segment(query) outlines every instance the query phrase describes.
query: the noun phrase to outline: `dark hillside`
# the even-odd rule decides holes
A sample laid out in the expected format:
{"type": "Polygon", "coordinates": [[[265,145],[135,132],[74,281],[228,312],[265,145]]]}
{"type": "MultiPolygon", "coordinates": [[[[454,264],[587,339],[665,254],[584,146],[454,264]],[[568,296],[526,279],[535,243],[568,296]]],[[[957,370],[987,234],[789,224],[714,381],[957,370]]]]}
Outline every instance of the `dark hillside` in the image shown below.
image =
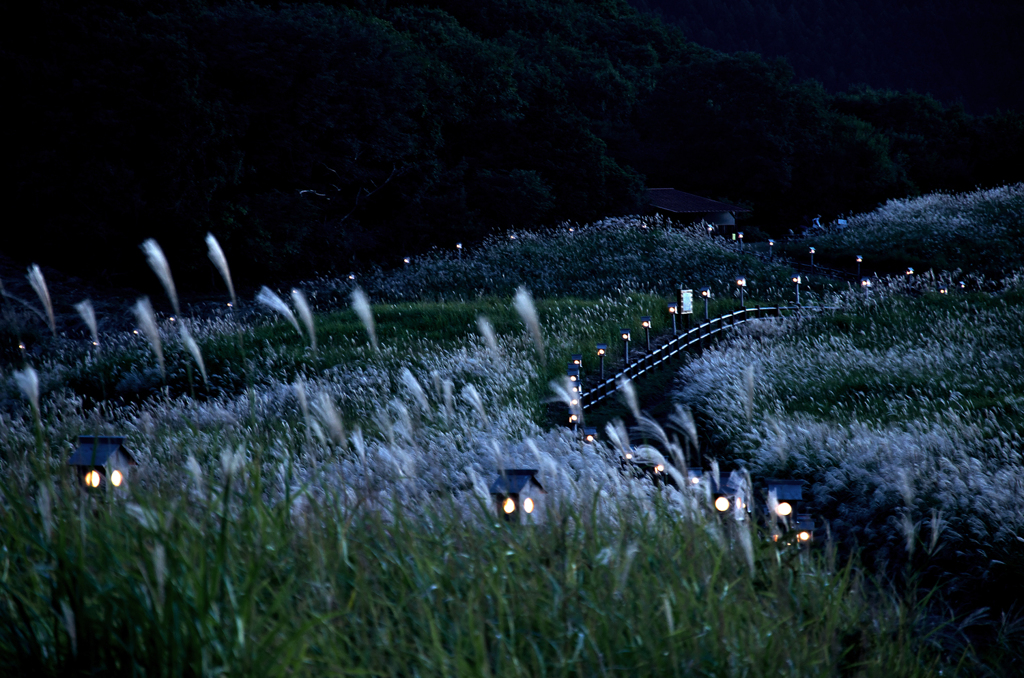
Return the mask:
{"type": "Polygon", "coordinates": [[[709,0],[629,0],[634,6],[651,12],[680,27],[689,39],[720,51],[753,51],[769,57],[786,57],[800,78],[815,78],[835,93],[863,83],[882,89],[910,90],[930,95],[948,105],[961,102],[969,112],[981,114],[1024,109],[1024,91],[1013,83],[1024,82],[1024,61],[1020,57],[1024,28],[1024,5],[1013,0],[979,0],[971,3],[955,0],[747,0],[728,4],[709,0]]]}
{"type": "Polygon", "coordinates": [[[10,257],[128,286],[143,272],[137,245],[152,236],[166,249],[181,285],[203,291],[216,278],[203,252],[203,234],[213,231],[228,252],[240,283],[395,265],[405,256],[463,241],[467,246],[510,228],[527,230],[640,211],[646,186],[672,186],[752,208],[748,223],[779,233],[798,225],[805,216],[871,209],[881,200],[939,189],[960,190],[1024,179],[1024,115],[978,118],[920,95],[865,89],[835,97],[813,82],[799,81],[785,62],[747,54],[725,54],[687,41],[681,31],[632,8],[626,1],[462,0],[330,3],[143,2],[139,0],[93,0],[19,5],[0,28],[0,87],[9,101],[2,189],[8,224],[0,248],[10,257]]]}

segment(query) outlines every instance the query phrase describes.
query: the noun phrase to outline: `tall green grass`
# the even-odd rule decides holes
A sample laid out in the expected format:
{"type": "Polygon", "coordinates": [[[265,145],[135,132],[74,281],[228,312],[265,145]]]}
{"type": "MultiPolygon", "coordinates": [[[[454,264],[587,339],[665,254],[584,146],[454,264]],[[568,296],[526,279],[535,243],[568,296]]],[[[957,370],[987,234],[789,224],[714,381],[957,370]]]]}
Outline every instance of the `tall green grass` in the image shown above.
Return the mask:
{"type": "Polygon", "coordinates": [[[0,507],[0,667],[10,675],[379,675],[383,676],[758,675],[844,675],[928,676],[959,661],[968,647],[951,623],[927,632],[922,607],[889,597],[851,567],[802,550],[779,551],[759,539],[748,524],[731,520],[680,520],[677,511],[660,499],[652,505],[623,503],[607,516],[554,502],[547,525],[514,529],[478,508],[465,512],[443,497],[419,512],[374,504],[374,496],[300,495],[287,504],[262,501],[259,475],[247,464],[219,478],[192,476],[184,493],[165,495],[138,488],[129,499],[85,495],[67,483],[5,486],[0,507]]]}

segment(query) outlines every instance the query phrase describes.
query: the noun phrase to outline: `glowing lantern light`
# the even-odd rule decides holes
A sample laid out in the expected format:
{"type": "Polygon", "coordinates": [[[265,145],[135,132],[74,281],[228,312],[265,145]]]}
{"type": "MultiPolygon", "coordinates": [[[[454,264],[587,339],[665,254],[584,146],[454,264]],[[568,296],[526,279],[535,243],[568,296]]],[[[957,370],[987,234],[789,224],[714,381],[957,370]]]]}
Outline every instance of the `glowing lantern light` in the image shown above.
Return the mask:
{"type": "Polygon", "coordinates": [[[120,436],[78,436],[78,446],[67,463],[74,468],[79,481],[87,488],[97,489],[106,478],[114,488],[121,487],[127,479],[127,469],[137,465],[132,453],[123,445],[125,438],[120,436]]]}
{"type": "Polygon", "coordinates": [[[714,504],[716,509],[720,512],[724,512],[729,509],[731,504],[728,498],[724,496],[720,496],[715,500],[714,504]]]}
{"type": "Polygon", "coordinates": [[[490,493],[493,497],[498,515],[510,523],[521,524],[544,522],[544,499],[546,492],[536,478],[537,469],[506,469],[499,472],[497,479],[491,484],[490,493]]]}

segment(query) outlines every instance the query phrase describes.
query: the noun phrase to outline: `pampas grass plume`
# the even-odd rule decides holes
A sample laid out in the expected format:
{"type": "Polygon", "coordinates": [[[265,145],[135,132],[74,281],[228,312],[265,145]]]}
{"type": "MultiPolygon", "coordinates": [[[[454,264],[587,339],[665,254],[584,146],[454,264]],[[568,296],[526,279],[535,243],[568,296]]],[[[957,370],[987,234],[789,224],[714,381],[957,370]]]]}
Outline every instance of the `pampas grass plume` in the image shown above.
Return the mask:
{"type": "Polygon", "coordinates": [[[313,351],[317,351],[317,345],[314,318],[306,296],[300,289],[292,289],[291,294],[293,304],[298,312],[305,326],[310,339],[310,344],[313,351]]]}
{"type": "Polygon", "coordinates": [[[207,384],[207,375],[203,358],[199,346],[187,328],[183,321],[180,325],[180,334],[182,342],[185,346],[197,364],[201,374],[204,384],[207,384]]]}
{"type": "Polygon", "coordinates": [[[373,314],[368,298],[361,288],[356,287],[351,294],[352,307],[366,329],[368,335],[374,350],[379,350],[373,314]]]}
{"type": "Polygon", "coordinates": [[[487,317],[480,315],[477,319],[478,330],[483,337],[487,346],[493,353],[496,357],[498,354],[498,346],[495,332],[493,326],[487,317]]]}
{"type": "Polygon", "coordinates": [[[621,392],[625,401],[634,417],[638,420],[640,419],[639,401],[634,387],[630,379],[626,378],[621,378],[618,383],[618,388],[621,392]]]}
{"type": "Polygon", "coordinates": [[[162,250],[155,239],[150,238],[145,241],[141,247],[146,256],[149,265],[159,279],[165,290],[171,302],[173,308],[176,314],[180,315],[180,308],[178,298],[168,262],[162,250]]]}
{"type": "Polygon", "coordinates": [[[343,421],[336,409],[329,394],[325,392],[321,392],[315,401],[318,413],[326,426],[333,441],[336,445],[347,447],[347,439],[343,421]]]}
{"type": "Polygon", "coordinates": [[[140,326],[150,342],[157,359],[159,368],[162,376],[166,378],[162,345],[152,306],[148,297],[139,298],[133,308],[134,313],[140,326]]]}
{"type": "Polygon", "coordinates": [[[518,287],[514,300],[514,306],[528,328],[533,338],[537,352],[542,364],[546,364],[546,360],[543,337],[542,336],[537,312],[530,292],[524,287],[518,287]]]}
{"type": "Polygon", "coordinates": [[[74,307],[89,329],[92,337],[93,344],[98,347],[98,325],[94,309],[90,300],[87,299],[74,305],[74,307]]]}
{"type": "Polygon", "coordinates": [[[37,372],[31,366],[27,366],[24,370],[16,371],[13,375],[18,386],[23,393],[30,402],[34,412],[39,413],[39,381],[37,372]]]}
{"type": "Polygon", "coordinates": [[[301,338],[303,333],[293,312],[281,298],[274,292],[264,285],[257,294],[256,301],[266,306],[281,315],[291,323],[301,338]]]}
{"type": "Polygon", "coordinates": [[[236,306],[236,295],[227,261],[222,249],[217,240],[212,233],[207,233],[205,240],[208,248],[208,256],[219,272],[224,280],[228,289],[232,302],[232,306],[236,306]]]}
{"type": "Polygon", "coordinates": [[[52,333],[56,335],[55,324],[55,318],[51,301],[47,286],[41,270],[37,264],[33,264],[28,270],[28,279],[32,288],[40,299],[45,309],[46,313],[47,321],[52,333]]]}

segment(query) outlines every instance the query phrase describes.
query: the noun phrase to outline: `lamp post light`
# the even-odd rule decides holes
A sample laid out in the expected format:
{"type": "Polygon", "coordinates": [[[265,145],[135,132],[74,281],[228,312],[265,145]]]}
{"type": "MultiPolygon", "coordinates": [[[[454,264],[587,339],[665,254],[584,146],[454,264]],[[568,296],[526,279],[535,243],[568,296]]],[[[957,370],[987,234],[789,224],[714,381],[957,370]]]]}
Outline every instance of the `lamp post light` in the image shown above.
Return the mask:
{"type": "Polygon", "coordinates": [[[742,250],[744,238],[744,232],[740,231],[737,235],[738,235],[738,238],[741,250],[742,250]]]}
{"type": "Polygon", "coordinates": [[[860,280],[860,284],[865,293],[869,290],[872,284],[870,278],[866,277],[862,277],[860,280]]]}
{"type": "Polygon", "coordinates": [[[700,467],[689,467],[687,470],[687,480],[690,486],[695,486],[700,484],[703,476],[703,469],[700,467]]]}
{"type": "Polygon", "coordinates": [[[709,300],[711,296],[711,289],[708,287],[702,287],[700,290],[700,294],[704,301],[705,315],[705,321],[709,321],[709,300]]]}
{"type": "Polygon", "coordinates": [[[938,290],[938,291],[940,295],[944,295],[948,294],[948,290],[946,286],[945,285],[941,285],[938,290]]]}
{"type": "Polygon", "coordinates": [[[677,323],[676,319],[678,307],[676,303],[668,303],[668,312],[672,318],[672,322],[673,336],[677,336],[677,323]]]}
{"type": "Polygon", "coordinates": [[[712,235],[713,231],[713,227],[711,224],[707,224],[707,231],[710,237],[712,235]]]}
{"type": "Polygon", "coordinates": [[[861,255],[857,255],[856,257],[857,269],[857,277],[859,278],[861,275],[861,265],[863,260],[863,256],[861,255]]]}
{"type": "Polygon", "coordinates": [[[911,280],[912,277],[914,273],[914,269],[912,267],[908,267],[905,272],[906,280],[907,284],[910,284],[911,280]]]}
{"type": "Polygon", "coordinates": [[[582,354],[571,354],[571,364],[580,368],[582,372],[582,354]]]}
{"type": "Polygon", "coordinates": [[[462,255],[463,246],[461,242],[457,242],[459,243],[456,243],[456,248],[458,252],[458,257],[461,261],[462,255]]]}
{"type": "Polygon", "coordinates": [[[492,483],[489,491],[493,498],[497,515],[514,524],[526,524],[543,522],[545,515],[545,504],[546,492],[536,477],[538,469],[506,469],[499,472],[498,478],[492,483]]]}
{"type": "Polygon", "coordinates": [[[795,302],[798,307],[800,304],[800,291],[801,277],[798,273],[794,273],[791,277],[791,281],[795,284],[795,302]]]}
{"type": "Polygon", "coordinates": [[[620,330],[620,336],[624,342],[625,352],[625,364],[628,368],[629,362],[629,343],[631,334],[629,328],[624,328],[620,330]]]}
{"type": "MultiPolygon", "coordinates": [[[[570,363],[567,368],[567,374],[570,384],[570,413],[581,411],[582,389],[582,384],[581,367],[570,363]]],[[[578,419],[572,419],[576,414],[570,414],[570,423],[577,423],[578,419]]]]}
{"type": "Polygon", "coordinates": [[[769,252],[769,258],[771,262],[773,259],[773,248],[775,243],[774,239],[770,239],[768,240],[769,252]]]}
{"type": "Polygon", "coordinates": [[[651,319],[650,315],[641,317],[641,322],[642,326],[645,330],[646,338],[646,343],[647,351],[650,352],[650,339],[651,319]]]}
{"type": "Polygon", "coordinates": [[[745,277],[740,277],[736,279],[736,285],[738,286],[740,293],[740,308],[741,310],[745,309],[744,295],[745,291],[746,283],[745,277]]]}
{"type": "Polygon", "coordinates": [[[811,247],[809,248],[810,256],[810,261],[812,269],[815,267],[814,260],[814,256],[816,252],[816,248],[815,247],[811,247]]]}
{"type": "Polygon", "coordinates": [[[407,256],[403,258],[403,260],[406,267],[411,264],[411,257],[407,256]]]}
{"type": "Polygon", "coordinates": [[[594,443],[597,438],[597,427],[589,427],[584,429],[584,441],[588,443],[594,443]]]}
{"type": "Polygon", "coordinates": [[[965,291],[966,287],[966,283],[963,281],[962,280],[959,284],[959,287],[961,291],[965,291]]]}
{"type": "Polygon", "coordinates": [[[607,344],[597,344],[596,347],[597,356],[599,357],[600,361],[600,377],[603,382],[604,379],[604,363],[605,357],[607,350],[607,344]]]}

